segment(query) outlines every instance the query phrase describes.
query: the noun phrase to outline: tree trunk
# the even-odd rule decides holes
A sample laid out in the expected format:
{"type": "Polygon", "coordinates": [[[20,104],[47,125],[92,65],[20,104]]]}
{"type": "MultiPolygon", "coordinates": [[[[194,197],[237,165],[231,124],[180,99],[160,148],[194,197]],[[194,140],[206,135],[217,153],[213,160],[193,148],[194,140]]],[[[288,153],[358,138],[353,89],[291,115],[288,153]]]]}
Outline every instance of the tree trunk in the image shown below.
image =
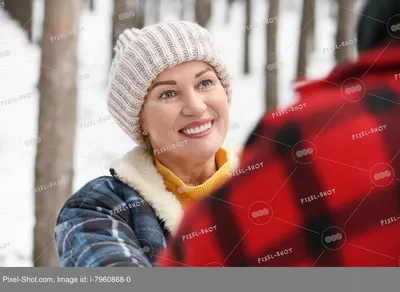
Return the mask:
{"type": "Polygon", "coordinates": [[[266,36],[267,44],[266,46],[267,50],[267,66],[266,70],[267,74],[266,91],[266,109],[269,110],[277,107],[278,101],[278,95],[277,84],[278,72],[277,53],[277,38],[279,14],[279,0],[269,0],[268,19],[276,18],[276,20],[271,23],[267,24],[267,38],[266,36]]]}
{"type": "Polygon", "coordinates": [[[230,17],[232,9],[232,5],[234,1],[235,0],[226,0],[227,5],[225,15],[225,22],[227,25],[230,21],[230,17]]]}
{"type": "Polygon", "coordinates": [[[306,73],[308,54],[310,50],[309,45],[310,47],[310,39],[312,36],[312,24],[314,16],[313,0],[303,0],[302,21],[301,20],[300,32],[299,49],[298,54],[297,71],[297,75],[296,73],[297,78],[306,77],[306,73]]]}
{"type": "Polygon", "coordinates": [[[336,37],[335,56],[336,62],[339,63],[351,58],[351,54],[352,46],[345,43],[349,41],[354,37],[352,31],[354,27],[353,19],[355,14],[353,13],[355,4],[355,0],[337,0],[338,8],[338,21],[336,37]]]}
{"type": "Polygon", "coordinates": [[[115,53],[114,48],[117,40],[119,36],[125,29],[135,27],[140,29],[144,27],[145,8],[145,4],[143,0],[114,0],[114,13],[113,18],[112,41],[112,59],[115,53]]]}
{"type": "Polygon", "coordinates": [[[55,220],[61,207],[72,193],[73,174],[73,163],[76,117],[76,99],[77,45],[80,17],[82,6],[82,0],[55,1],[51,0],[45,0],[45,5],[43,29],[43,36],[41,42],[41,49],[42,53],[40,78],[38,87],[40,94],[39,114],[35,171],[35,188],[46,188],[39,192],[35,189],[35,210],[36,224],[34,230],[34,249],[33,254],[34,266],[58,266],[58,258],[54,243],[53,231],[55,220]],[[70,31],[74,33],[55,41],[53,36],[62,35],[70,31]]]}
{"type": "Polygon", "coordinates": [[[4,0],[4,6],[5,10],[9,12],[12,18],[13,18],[18,21],[21,26],[27,31],[29,41],[32,41],[32,27],[33,5],[33,0],[4,0]]]}
{"type": "Polygon", "coordinates": [[[158,23],[161,21],[161,0],[155,0],[155,8],[154,8],[156,13],[155,22],[158,23]]]}
{"type": "Polygon", "coordinates": [[[251,28],[250,30],[251,25],[252,5],[251,0],[246,0],[246,11],[245,24],[246,30],[245,28],[244,48],[244,59],[243,57],[244,63],[244,67],[243,68],[244,74],[249,74],[250,72],[250,46],[249,42],[250,40],[250,36],[251,28]]]}
{"type": "Polygon", "coordinates": [[[185,20],[186,3],[186,1],[188,0],[180,0],[180,14],[179,19],[181,20],[185,20]]]}
{"type": "Polygon", "coordinates": [[[307,55],[315,50],[315,22],[316,24],[315,15],[316,3],[315,0],[307,0],[312,3],[310,4],[312,5],[307,5],[307,8],[311,11],[307,14],[315,17],[312,17],[309,24],[310,28],[309,35],[308,33],[307,40],[307,55]]]}
{"type": "Polygon", "coordinates": [[[90,6],[90,10],[93,11],[94,11],[94,0],[89,0],[90,4],[89,2],[90,6]]]}
{"type": "Polygon", "coordinates": [[[196,0],[195,3],[195,14],[196,22],[200,25],[204,27],[206,27],[208,22],[211,17],[212,7],[211,0],[196,0]]]}
{"type": "Polygon", "coordinates": [[[145,19],[146,13],[145,4],[145,0],[138,0],[134,1],[138,7],[138,9],[139,13],[137,18],[137,22],[134,26],[137,28],[141,29],[142,28],[145,26],[145,19]]]}

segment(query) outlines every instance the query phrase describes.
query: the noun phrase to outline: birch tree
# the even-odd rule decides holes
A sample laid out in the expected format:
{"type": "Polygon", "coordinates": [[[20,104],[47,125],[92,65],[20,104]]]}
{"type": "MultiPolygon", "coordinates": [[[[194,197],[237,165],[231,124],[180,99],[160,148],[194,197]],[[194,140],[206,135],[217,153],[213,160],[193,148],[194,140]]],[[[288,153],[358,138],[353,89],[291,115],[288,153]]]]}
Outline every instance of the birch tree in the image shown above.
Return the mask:
{"type": "Polygon", "coordinates": [[[269,0],[269,5],[267,13],[269,19],[277,18],[272,22],[267,25],[266,34],[267,32],[266,41],[267,41],[266,48],[267,61],[266,76],[266,109],[268,110],[277,106],[278,102],[278,91],[277,86],[278,70],[279,66],[277,62],[277,38],[279,14],[279,0],[269,0]]]}
{"type": "Polygon", "coordinates": [[[112,53],[112,57],[114,57],[114,48],[117,40],[119,36],[125,29],[134,27],[140,29],[144,27],[145,23],[145,2],[142,0],[114,0],[114,4],[112,36],[112,45],[111,49],[112,53]]]}
{"type": "Polygon", "coordinates": [[[58,258],[54,243],[53,225],[61,207],[72,193],[73,173],[73,167],[77,96],[76,80],[77,74],[77,42],[82,4],[82,0],[45,0],[45,5],[43,29],[43,34],[41,42],[41,50],[42,54],[40,75],[38,87],[40,95],[37,142],[39,146],[36,153],[35,170],[35,210],[36,224],[34,230],[34,243],[33,254],[34,266],[58,266],[58,258]],[[56,35],[65,35],[63,39],[58,39],[56,35]],[[37,188],[41,188],[46,187],[38,193],[37,188]],[[74,33],[66,36],[68,32],[74,33]]]}
{"type": "Polygon", "coordinates": [[[302,17],[300,29],[300,35],[298,55],[297,70],[297,78],[302,77],[306,77],[306,72],[308,61],[308,54],[311,50],[310,46],[313,45],[313,41],[310,39],[313,38],[314,7],[315,4],[314,0],[303,0],[303,4],[302,17]]]}
{"type": "Polygon", "coordinates": [[[5,10],[9,12],[12,18],[13,18],[18,21],[22,28],[27,32],[29,41],[32,41],[32,27],[33,5],[33,0],[4,0],[4,6],[5,10]]]}
{"type": "Polygon", "coordinates": [[[349,43],[352,39],[354,35],[353,31],[354,25],[353,21],[354,17],[355,0],[337,0],[338,10],[338,20],[336,37],[335,56],[336,61],[339,63],[351,58],[353,47],[349,43]]]}
{"type": "Polygon", "coordinates": [[[200,25],[204,27],[206,27],[211,17],[212,9],[212,5],[211,0],[195,0],[195,14],[196,22],[200,25]]]}
{"type": "Polygon", "coordinates": [[[252,12],[252,1],[250,0],[246,0],[246,6],[245,13],[246,11],[245,20],[245,25],[244,44],[244,59],[243,57],[244,62],[243,66],[243,70],[245,74],[249,74],[250,72],[250,43],[249,45],[250,39],[251,28],[252,16],[251,18],[252,12]]]}

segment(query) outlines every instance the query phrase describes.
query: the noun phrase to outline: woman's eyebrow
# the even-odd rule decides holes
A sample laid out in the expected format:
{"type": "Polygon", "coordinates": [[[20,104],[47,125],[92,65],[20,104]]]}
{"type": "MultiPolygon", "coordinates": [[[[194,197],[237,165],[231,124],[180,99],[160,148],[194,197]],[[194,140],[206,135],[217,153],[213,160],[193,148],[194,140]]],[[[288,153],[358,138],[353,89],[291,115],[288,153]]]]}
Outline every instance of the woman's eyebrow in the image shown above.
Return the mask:
{"type": "Polygon", "coordinates": [[[198,78],[199,77],[205,73],[209,71],[213,71],[213,69],[212,69],[208,67],[208,68],[205,69],[199,72],[195,75],[195,78],[198,78]]]}
{"type": "Polygon", "coordinates": [[[177,83],[176,81],[172,80],[165,80],[167,81],[162,81],[154,83],[151,87],[150,86],[149,92],[155,88],[156,86],[165,85],[176,85],[177,83]]]}
{"type": "MultiPolygon", "coordinates": [[[[149,92],[155,88],[156,86],[165,85],[176,85],[177,83],[176,81],[172,80],[165,80],[167,81],[162,81],[154,83],[151,87],[150,86],[149,92]]],[[[196,72],[195,78],[197,78],[209,71],[213,71],[213,69],[208,67],[209,68],[204,69],[201,71],[197,73],[196,72]]]]}

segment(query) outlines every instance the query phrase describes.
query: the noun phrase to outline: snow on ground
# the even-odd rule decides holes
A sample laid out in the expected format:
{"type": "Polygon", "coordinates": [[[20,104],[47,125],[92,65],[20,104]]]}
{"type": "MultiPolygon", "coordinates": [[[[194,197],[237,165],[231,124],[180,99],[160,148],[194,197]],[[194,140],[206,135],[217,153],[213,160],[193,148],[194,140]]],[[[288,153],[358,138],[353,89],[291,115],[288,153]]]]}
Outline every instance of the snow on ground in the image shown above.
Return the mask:
{"type": "MultiPolygon", "coordinates": [[[[0,258],[0,266],[33,266],[32,256],[34,213],[34,163],[36,150],[32,144],[26,143],[37,129],[38,105],[39,97],[36,87],[40,71],[40,51],[38,44],[41,34],[43,18],[43,0],[35,0],[34,35],[35,42],[30,44],[21,29],[1,9],[0,14],[0,51],[11,51],[12,55],[0,59],[0,258]],[[16,101],[6,102],[14,97],[16,101]],[[23,99],[16,100],[22,95],[23,99]]],[[[108,68],[110,61],[110,45],[112,1],[96,1],[96,12],[85,11],[82,17],[79,36],[78,119],[76,127],[75,172],[74,190],[78,189],[91,179],[107,173],[108,165],[134,146],[133,142],[117,127],[110,117],[106,109],[106,91],[108,68]],[[90,121],[96,121],[100,119],[105,120],[92,126],[87,126],[90,121]]],[[[234,2],[232,13],[232,22],[225,24],[225,0],[216,0],[210,25],[210,30],[228,63],[233,77],[233,102],[231,108],[232,129],[229,133],[225,145],[234,147],[243,143],[264,111],[265,72],[265,34],[267,9],[265,0],[254,0],[253,19],[251,38],[251,74],[246,76],[242,74],[243,50],[243,42],[245,27],[243,2],[239,1],[234,2]]],[[[283,0],[279,18],[278,47],[278,60],[281,64],[278,82],[279,86],[280,106],[285,106],[295,101],[290,85],[295,77],[301,8],[299,1],[283,0]]],[[[316,48],[311,57],[308,72],[316,78],[325,75],[333,66],[333,54],[323,54],[323,48],[333,46],[335,29],[335,23],[328,16],[328,5],[322,5],[318,8],[316,32],[316,48]]],[[[172,1],[166,0],[162,8],[162,20],[177,19],[179,11],[172,1]]],[[[192,19],[194,13],[188,12],[185,18],[192,19]]]]}

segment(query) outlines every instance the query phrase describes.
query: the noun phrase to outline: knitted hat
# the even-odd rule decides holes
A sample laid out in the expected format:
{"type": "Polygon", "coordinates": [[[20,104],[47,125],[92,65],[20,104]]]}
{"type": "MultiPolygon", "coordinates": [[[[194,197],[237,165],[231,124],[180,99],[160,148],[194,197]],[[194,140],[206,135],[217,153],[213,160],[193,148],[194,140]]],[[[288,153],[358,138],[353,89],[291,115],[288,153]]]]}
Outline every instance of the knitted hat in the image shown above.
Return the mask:
{"type": "Polygon", "coordinates": [[[184,62],[195,60],[205,61],[213,68],[228,96],[228,103],[231,99],[231,90],[230,77],[226,66],[213,42],[211,34],[205,29],[195,23],[183,21],[173,21],[175,22],[160,23],[139,29],[133,28],[127,29],[120,35],[115,48],[115,55],[109,74],[109,86],[107,106],[110,113],[118,125],[139,145],[145,145],[145,140],[141,132],[139,117],[148,90],[152,82],[162,71],[184,62]]]}
{"type": "Polygon", "coordinates": [[[358,23],[358,31],[357,33],[358,37],[357,44],[359,53],[360,52],[372,49],[386,40],[392,39],[393,37],[398,38],[400,37],[399,30],[391,26],[400,24],[400,1],[396,0],[367,0],[360,16],[358,23]]]}

